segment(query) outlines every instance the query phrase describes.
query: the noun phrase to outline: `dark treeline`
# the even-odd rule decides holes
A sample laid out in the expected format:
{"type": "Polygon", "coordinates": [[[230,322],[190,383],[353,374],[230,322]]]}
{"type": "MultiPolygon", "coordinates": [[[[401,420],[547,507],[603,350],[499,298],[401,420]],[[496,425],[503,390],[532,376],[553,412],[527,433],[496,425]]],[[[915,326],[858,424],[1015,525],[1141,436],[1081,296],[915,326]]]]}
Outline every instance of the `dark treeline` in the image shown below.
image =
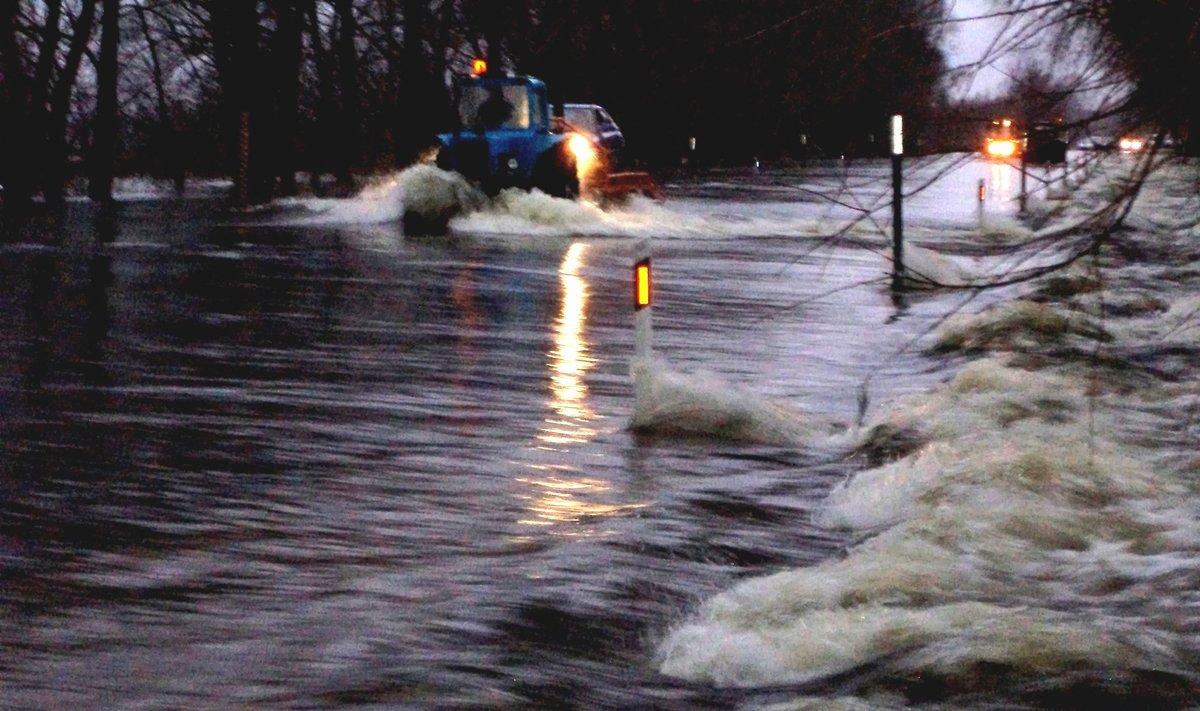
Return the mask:
{"type": "MultiPolygon", "coordinates": [[[[74,182],[86,176],[93,199],[108,199],[114,173],[171,177],[181,186],[186,175],[232,176],[250,202],[300,191],[297,175],[330,176],[341,191],[352,188],[353,176],[410,164],[450,120],[448,78],[475,56],[487,56],[495,65],[544,78],[557,101],[595,102],[607,106],[627,131],[632,158],[654,166],[678,165],[694,136],[699,159],[732,162],[822,154],[870,155],[884,151],[888,115],[904,112],[912,146],[951,147],[944,117],[971,113],[946,106],[946,65],[938,48],[945,10],[943,0],[235,0],[0,0],[0,182],[4,203],[24,203],[40,194],[49,203],[61,202],[74,182]]],[[[1151,13],[1132,0],[1064,0],[1014,12],[1035,13],[1097,33],[1107,50],[1105,61],[1139,86],[1126,107],[1185,128],[1192,120],[1197,69],[1196,6],[1188,0],[1159,0],[1151,13]]]]}
{"type": "Polygon", "coordinates": [[[520,66],[543,77],[569,99],[603,103],[623,122],[640,155],[662,163],[683,154],[688,137],[697,138],[697,150],[711,159],[747,162],[752,157],[798,156],[807,151],[866,154],[883,151],[888,116],[901,111],[914,127],[939,103],[943,61],[937,44],[943,10],[940,0],[805,2],[785,0],[670,2],[568,0],[543,3],[535,23],[514,31],[505,48],[520,66]]]}

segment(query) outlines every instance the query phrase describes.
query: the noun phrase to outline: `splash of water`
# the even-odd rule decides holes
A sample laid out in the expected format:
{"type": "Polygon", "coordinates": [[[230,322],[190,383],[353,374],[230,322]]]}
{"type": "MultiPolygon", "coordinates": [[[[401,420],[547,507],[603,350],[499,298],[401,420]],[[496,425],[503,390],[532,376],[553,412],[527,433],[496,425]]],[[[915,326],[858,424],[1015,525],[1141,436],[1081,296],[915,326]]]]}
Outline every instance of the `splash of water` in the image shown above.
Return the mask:
{"type": "MultiPolygon", "coordinates": [[[[667,634],[657,650],[662,671],[685,678],[741,686],[805,683],[867,668],[884,689],[942,694],[965,705],[1006,697],[1043,699],[1128,698],[1168,707],[1193,705],[1200,679],[1195,672],[1200,646],[1194,623],[1200,577],[1200,508],[1194,482],[1200,458],[1161,450],[1185,450],[1195,439],[1194,414],[1199,387],[1192,369],[1173,369],[1165,379],[1121,361],[1120,356],[1167,349],[1185,359],[1194,355],[1200,300],[1177,292],[1182,278],[1195,272],[1195,257],[1181,267],[1178,246],[1158,265],[1139,265],[1104,283],[1103,297],[1089,280],[1068,274],[1071,284],[1043,295],[1066,303],[1016,301],[947,322],[939,336],[942,348],[969,349],[978,356],[940,388],[893,402],[868,425],[861,444],[874,450],[876,461],[833,490],[815,518],[817,524],[847,530],[857,541],[842,559],[748,580],[713,598],[667,634]],[[1047,358],[1046,343],[1075,345],[1093,358],[1047,358]],[[1093,307],[1097,298],[1122,306],[1121,315],[1109,313],[1093,307]],[[1117,284],[1136,288],[1132,294],[1110,295],[1117,284]],[[1146,293],[1151,284],[1167,288],[1162,294],[1146,293]]],[[[1122,236],[1144,248],[1163,249],[1162,232],[1122,236]]],[[[1151,205],[1176,205],[1180,201],[1158,192],[1151,205]]]]}
{"type": "Polygon", "coordinates": [[[636,395],[636,405],[632,426],[635,430],[662,434],[717,437],[723,439],[800,447],[832,436],[832,423],[767,398],[748,389],[725,381],[715,374],[703,372],[685,373],[675,370],[662,358],[645,359],[635,358],[631,365],[636,395]]]}

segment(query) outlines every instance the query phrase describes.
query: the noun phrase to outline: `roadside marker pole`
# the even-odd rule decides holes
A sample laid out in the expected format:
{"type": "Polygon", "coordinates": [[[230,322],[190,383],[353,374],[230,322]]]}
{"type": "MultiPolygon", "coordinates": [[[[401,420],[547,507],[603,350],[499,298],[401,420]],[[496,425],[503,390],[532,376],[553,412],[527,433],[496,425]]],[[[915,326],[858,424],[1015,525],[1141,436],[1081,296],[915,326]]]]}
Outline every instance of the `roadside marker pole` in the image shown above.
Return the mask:
{"type": "Polygon", "coordinates": [[[236,199],[239,207],[246,207],[249,202],[249,183],[250,143],[251,119],[250,113],[245,111],[240,114],[239,131],[238,162],[236,193],[236,199]]]}
{"type": "Polygon", "coordinates": [[[1028,199],[1027,188],[1027,176],[1028,168],[1026,150],[1023,149],[1021,153],[1020,166],[1020,181],[1019,204],[1019,216],[1026,216],[1028,199]]]}
{"type": "Polygon", "coordinates": [[[647,363],[652,355],[652,325],[651,320],[652,298],[650,242],[647,238],[637,243],[634,254],[633,281],[633,300],[635,315],[635,329],[636,357],[647,363]]]}
{"type": "Polygon", "coordinates": [[[902,181],[903,133],[903,120],[900,114],[892,115],[891,124],[892,170],[893,194],[893,259],[894,263],[893,276],[893,288],[899,289],[904,276],[903,245],[902,181]]]}
{"type": "Polygon", "coordinates": [[[977,186],[977,214],[979,227],[982,228],[985,226],[985,212],[986,190],[986,180],[980,179],[977,186]]]}

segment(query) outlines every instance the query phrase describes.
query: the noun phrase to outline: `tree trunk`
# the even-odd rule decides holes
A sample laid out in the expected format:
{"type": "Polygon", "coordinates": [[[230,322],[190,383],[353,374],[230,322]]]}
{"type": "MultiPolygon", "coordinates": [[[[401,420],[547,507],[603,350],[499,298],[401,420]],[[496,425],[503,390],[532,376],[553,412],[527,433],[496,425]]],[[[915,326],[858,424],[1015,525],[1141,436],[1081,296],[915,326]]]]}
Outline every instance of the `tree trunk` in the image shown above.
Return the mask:
{"type": "Polygon", "coordinates": [[[333,74],[332,60],[323,40],[315,0],[304,0],[304,8],[318,81],[317,122],[316,140],[313,149],[310,183],[314,192],[320,192],[322,175],[332,169],[332,159],[336,128],[335,124],[336,108],[334,93],[335,80],[333,74]]]}
{"type": "Polygon", "coordinates": [[[271,109],[270,92],[265,84],[258,10],[254,2],[221,2],[212,2],[209,8],[209,31],[213,41],[219,83],[222,91],[222,115],[229,146],[234,147],[232,158],[236,201],[251,204],[264,204],[272,198],[274,181],[270,161],[270,145],[273,119],[271,109]]]}
{"type": "Polygon", "coordinates": [[[360,157],[359,132],[359,113],[361,109],[360,90],[358,79],[358,55],[355,43],[357,32],[357,22],[354,15],[352,0],[336,0],[335,7],[338,19],[338,31],[336,47],[337,65],[337,74],[341,100],[339,108],[338,133],[338,143],[341,148],[335,168],[335,175],[340,193],[349,193],[353,187],[352,169],[358,165],[360,157]]]}
{"type": "Polygon", "coordinates": [[[44,125],[51,88],[54,80],[54,71],[57,67],[58,50],[62,37],[61,26],[62,2],[52,2],[47,5],[47,16],[42,32],[42,38],[38,45],[38,59],[34,68],[31,101],[35,125],[44,125]]]}
{"type": "Polygon", "coordinates": [[[111,202],[118,138],[118,125],[119,121],[117,99],[119,24],[119,14],[120,0],[104,0],[100,46],[97,68],[97,99],[96,112],[93,123],[93,141],[90,165],[89,196],[92,200],[106,205],[111,202]]]}
{"type": "Polygon", "coordinates": [[[275,129],[272,133],[272,150],[274,167],[279,179],[280,194],[286,196],[297,194],[296,173],[296,145],[295,136],[298,124],[297,118],[301,85],[300,78],[303,55],[303,18],[300,3],[295,0],[277,0],[276,16],[277,24],[271,50],[272,82],[276,89],[274,100],[275,129]]]}
{"type": "Polygon", "coordinates": [[[21,60],[17,38],[18,0],[0,0],[0,136],[4,136],[0,143],[0,201],[8,212],[27,208],[32,198],[32,173],[34,162],[32,153],[33,137],[30,123],[28,78],[21,60]]]}
{"type": "Polygon", "coordinates": [[[426,29],[428,21],[427,3],[422,0],[404,0],[403,96],[400,102],[402,109],[399,115],[400,136],[396,146],[396,157],[402,165],[416,160],[419,152],[431,144],[438,124],[442,119],[446,104],[446,96],[432,71],[425,50],[426,29]]]}
{"type": "Polygon", "coordinates": [[[97,0],[83,0],[79,15],[75,22],[67,54],[50,98],[50,110],[45,124],[46,150],[41,159],[45,168],[42,184],[43,194],[48,205],[61,208],[65,200],[65,192],[68,175],[69,149],[66,132],[72,97],[80,64],[91,40],[97,4],[97,0]]]}

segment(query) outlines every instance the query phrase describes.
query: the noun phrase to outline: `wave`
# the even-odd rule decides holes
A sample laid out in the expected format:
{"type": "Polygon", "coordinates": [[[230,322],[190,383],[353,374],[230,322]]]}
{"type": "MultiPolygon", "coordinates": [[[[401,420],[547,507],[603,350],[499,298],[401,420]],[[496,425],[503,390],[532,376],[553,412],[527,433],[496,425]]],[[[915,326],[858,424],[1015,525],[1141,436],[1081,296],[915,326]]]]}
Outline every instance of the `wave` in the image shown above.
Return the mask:
{"type": "Polygon", "coordinates": [[[654,357],[650,360],[634,359],[631,369],[634,380],[636,397],[632,427],[638,431],[660,434],[715,437],[723,439],[800,447],[828,440],[834,432],[833,423],[757,394],[747,388],[730,383],[713,373],[701,372],[684,373],[674,369],[664,360],[654,357]]]}
{"type": "MultiPolygon", "coordinates": [[[[1094,283],[1078,274],[1061,275],[1071,283],[1040,287],[1039,301],[1022,298],[947,320],[938,334],[936,350],[969,353],[973,358],[939,387],[892,401],[857,434],[856,451],[865,466],[832,490],[814,517],[814,523],[852,536],[845,557],[744,581],[711,599],[665,635],[657,648],[659,668],[669,675],[726,686],[813,685],[857,670],[870,669],[857,693],[882,693],[902,707],[921,697],[988,705],[1004,699],[1134,699],[1168,707],[1195,704],[1200,646],[1194,616],[1200,579],[1200,502],[1196,497],[1195,410],[1200,391],[1194,368],[1142,367],[1139,357],[1167,352],[1194,364],[1200,319],[1200,299],[1178,291],[1180,268],[1172,251],[1162,267],[1142,266],[1135,275],[1094,283]]],[[[1164,239],[1160,231],[1121,236],[1152,249],[1164,239]]],[[[1160,190],[1151,204],[1176,204],[1160,190]]]]}

